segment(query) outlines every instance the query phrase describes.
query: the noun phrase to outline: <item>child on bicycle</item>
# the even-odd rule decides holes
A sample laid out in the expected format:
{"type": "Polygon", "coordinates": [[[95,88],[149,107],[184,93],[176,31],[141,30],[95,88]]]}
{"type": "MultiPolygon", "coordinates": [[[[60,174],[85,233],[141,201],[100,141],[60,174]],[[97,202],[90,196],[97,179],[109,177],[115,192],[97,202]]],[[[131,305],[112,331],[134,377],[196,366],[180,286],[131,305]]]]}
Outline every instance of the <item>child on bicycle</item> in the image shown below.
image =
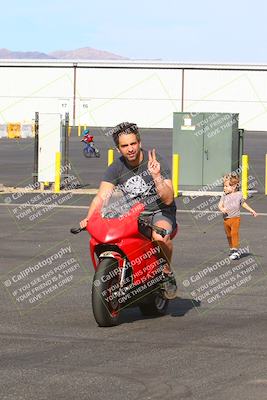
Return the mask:
{"type": "Polygon", "coordinates": [[[87,130],[84,130],[82,134],[83,136],[84,137],[80,140],[83,142],[87,143],[87,144],[92,146],[93,148],[94,146],[94,136],[90,134],[90,133],[89,129],[85,129],[87,130]]]}

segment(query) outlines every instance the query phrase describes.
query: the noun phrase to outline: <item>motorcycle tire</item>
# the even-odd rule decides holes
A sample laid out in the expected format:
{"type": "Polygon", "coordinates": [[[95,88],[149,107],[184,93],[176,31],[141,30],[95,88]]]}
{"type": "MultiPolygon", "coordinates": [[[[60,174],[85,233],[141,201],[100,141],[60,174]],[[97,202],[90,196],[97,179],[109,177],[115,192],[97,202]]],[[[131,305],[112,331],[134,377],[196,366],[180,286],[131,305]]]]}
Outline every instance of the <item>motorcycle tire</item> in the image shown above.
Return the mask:
{"type": "Polygon", "coordinates": [[[144,316],[160,316],[165,315],[168,307],[169,300],[165,298],[163,294],[159,291],[156,291],[158,292],[154,292],[151,296],[151,299],[149,299],[149,302],[140,304],[139,308],[141,312],[144,316]]]}
{"type": "Polygon", "coordinates": [[[120,304],[118,300],[118,291],[120,279],[120,272],[118,268],[118,262],[113,258],[104,258],[100,263],[94,275],[93,283],[92,288],[92,305],[94,317],[97,323],[101,327],[109,327],[113,326],[118,325],[119,321],[120,304]]]}

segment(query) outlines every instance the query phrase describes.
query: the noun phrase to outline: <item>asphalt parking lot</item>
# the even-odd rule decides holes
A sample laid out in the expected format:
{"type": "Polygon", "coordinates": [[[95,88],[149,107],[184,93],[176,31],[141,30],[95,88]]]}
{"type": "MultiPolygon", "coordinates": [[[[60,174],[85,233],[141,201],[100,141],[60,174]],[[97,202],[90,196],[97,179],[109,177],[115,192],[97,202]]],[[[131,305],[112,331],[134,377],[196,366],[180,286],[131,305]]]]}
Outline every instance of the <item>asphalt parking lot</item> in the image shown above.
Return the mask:
{"type": "MultiPolygon", "coordinates": [[[[43,207],[41,213],[26,214],[27,207],[20,207],[38,194],[15,196],[10,193],[0,193],[1,247],[0,271],[1,285],[0,299],[1,331],[0,335],[1,345],[0,369],[1,399],[8,400],[65,399],[132,399],[265,400],[267,387],[266,299],[267,295],[266,274],[266,237],[267,208],[263,184],[264,168],[262,156],[266,150],[267,133],[254,133],[247,137],[246,149],[250,155],[258,193],[254,193],[247,201],[260,214],[256,219],[243,212],[241,226],[241,246],[245,253],[240,260],[229,262],[226,240],[220,215],[216,214],[214,206],[219,197],[180,197],[176,200],[179,230],[174,242],[173,268],[179,285],[179,298],[170,302],[166,316],[159,318],[143,317],[137,307],[122,311],[120,324],[112,328],[98,328],[94,320],[91,307],[91,286],[93,270],[89,255],[87,232],[73,237],[68,230],[84,217],[92,197],[86,194],[72,195],[63,199],[57,208],[43,207]],[[58,254],[65,247],[77,261],[79,267],[71,273],[72,281],[66,280],[60,289],[54,292],[47,290],[44,298],[27,301],[19,296],[26,291],[20,282],[8,284],[10,276],[22,277],[24,270],[46,260],[42,272],[48,276],[53,265],[47,261],[52,254],[58,254]]],[[[32,141],[14,142],[5,140],[0,143],[1,182],[8,186],[22,186],[31,182],[32,162],[32,141]]],[[[78,138],[71,138],[70,158],[82,187],[95,188],[105,168],[106,158],[88,160],[82,157],[78,138]]],[[[166,158],[170,157],[171,140],[167,131],[159,135],[152,143],[166,158]]],[[[103,155],[110,144],[105,138],[99,140],[99,146],[103,155]]],[[[144,135],[144,144],[150,145],[152,137],[144,135]]],[[[49,199],[52,195],[48,193],[41,198],[49,199]]],[[[62,259],[67,260],[70,254],[64,254],[62,259]]],[[[34,278],[41,277],[38,270],[34,278]]]]}

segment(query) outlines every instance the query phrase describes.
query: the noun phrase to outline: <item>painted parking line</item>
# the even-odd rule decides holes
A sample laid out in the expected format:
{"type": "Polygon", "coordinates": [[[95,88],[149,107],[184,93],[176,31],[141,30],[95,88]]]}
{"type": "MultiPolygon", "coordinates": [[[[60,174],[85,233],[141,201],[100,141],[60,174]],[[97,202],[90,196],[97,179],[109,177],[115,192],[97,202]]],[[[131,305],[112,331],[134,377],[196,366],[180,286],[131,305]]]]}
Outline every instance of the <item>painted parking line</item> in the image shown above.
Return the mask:
{"type": "Polygon", "coordinates": [[[40,208],[42,207],[54,209],[57,208],[75,208],[88,209],[88,206],[69,205],[57,205],[51,204],[53,205],[37,204],[19,203],[10,204],[8,203],[0,203],[0,206],[3,206],[16,207],[20,206],[24,208],[28,207],[35,208],[40,208]]]}
{"type": "MultiPolygon", "coordinates": [[[[50,205],[34,204],[20,203],[12,204],[4,203],[0,203],[0,206],[18,207],[19,206],[37,208],[44,207],[48,208],[51,207],[52,209],[59,208],[81,209],[88,209],[88,206],[70,205],[50,205]]],[[[177,214],[181,213],[190,214],[194,214],[201,212],[196,210],[183,210],[177,209],[177,214]]],[[[207,210],[205,211],[201,211],[202,214],[216,214],[220,215],[222,213],[218,211],[211,211],[207,210]]],[[[247,212],[241,212],[241,215],[247,215],[251,216],[251,213],[247,212]]],[[[259,213],[261,212],[257,213],[258,216],[267,216],[267,213],[259,213]]]]}
{"type": "MultiPolygon", "coordinates": [[[[221,215],[223,214],[219,211],[211,211],[207,210],[203,211],[197,210],[177,210],[177,213],[185,213],[196,214],[202,212],[200,213],[207,214],[214,214],[221,215]]],[[[257,215],[260,216],[267,216],[267,213],[263,213],[257,212],[257,215]]],[[[247,212],[241,212],[241,215],[250,215],[251,217],[251,213],[247,212]]]]}

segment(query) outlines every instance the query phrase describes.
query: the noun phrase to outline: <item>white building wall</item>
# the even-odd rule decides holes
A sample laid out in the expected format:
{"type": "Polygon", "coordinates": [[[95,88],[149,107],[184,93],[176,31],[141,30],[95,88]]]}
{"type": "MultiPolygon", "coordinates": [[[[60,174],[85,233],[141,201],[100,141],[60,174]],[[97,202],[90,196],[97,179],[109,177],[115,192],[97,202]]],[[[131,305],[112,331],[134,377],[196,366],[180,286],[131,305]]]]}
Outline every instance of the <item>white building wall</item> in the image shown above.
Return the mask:
{"type": "Polygon", "coordinates": [[[267,95],[265,90],[267,83],[267,72],[263,71],[258,72],[248,71],[212,71],[185,71],[184,88],[184,111],[206,112],[219,112],[240,113],[239,126],[248,130],[267,130],[267,95]]]}
{"type": "Polygon", "coordinates": [[[72,112],[73,80],[73,70],[65,68],[55,68],[7,67],[1,67],[0,72],[0,123],[19,122],[30,122],[34,117],[36,111],[47,113],[60,112],[72,112]]]}
{"type": "Polygon", "coordinates": [[[132,69],[77,69],[77,106],[76,123],[98,126],[112,126],[117,124],[122,121],[132,121],[137,123],[141,127],[168,127],[172,125],[172,115],[173,111],[180,111],[181,107],[181,103],[182,83],[180,70],[132,69]]]}
{"type": "Polygon", "coordinates": [[[74,72],[76,68],[76,79],[75,124],[94,126],[112,126],[124,120],[136,122],[140,127],[172,128],[172,113],[176,111],[209,112],[231,112],[240,114],[240,127],[249,130],[267,130],[267,65],[210,65],[151,62],[117,62],[75,61],[7,60],[0,62],[0,125],[12,122],[30,122],[34,117],[35,111],[46,113],[70,112],[70,123],[73,119],[74,72]]]}

